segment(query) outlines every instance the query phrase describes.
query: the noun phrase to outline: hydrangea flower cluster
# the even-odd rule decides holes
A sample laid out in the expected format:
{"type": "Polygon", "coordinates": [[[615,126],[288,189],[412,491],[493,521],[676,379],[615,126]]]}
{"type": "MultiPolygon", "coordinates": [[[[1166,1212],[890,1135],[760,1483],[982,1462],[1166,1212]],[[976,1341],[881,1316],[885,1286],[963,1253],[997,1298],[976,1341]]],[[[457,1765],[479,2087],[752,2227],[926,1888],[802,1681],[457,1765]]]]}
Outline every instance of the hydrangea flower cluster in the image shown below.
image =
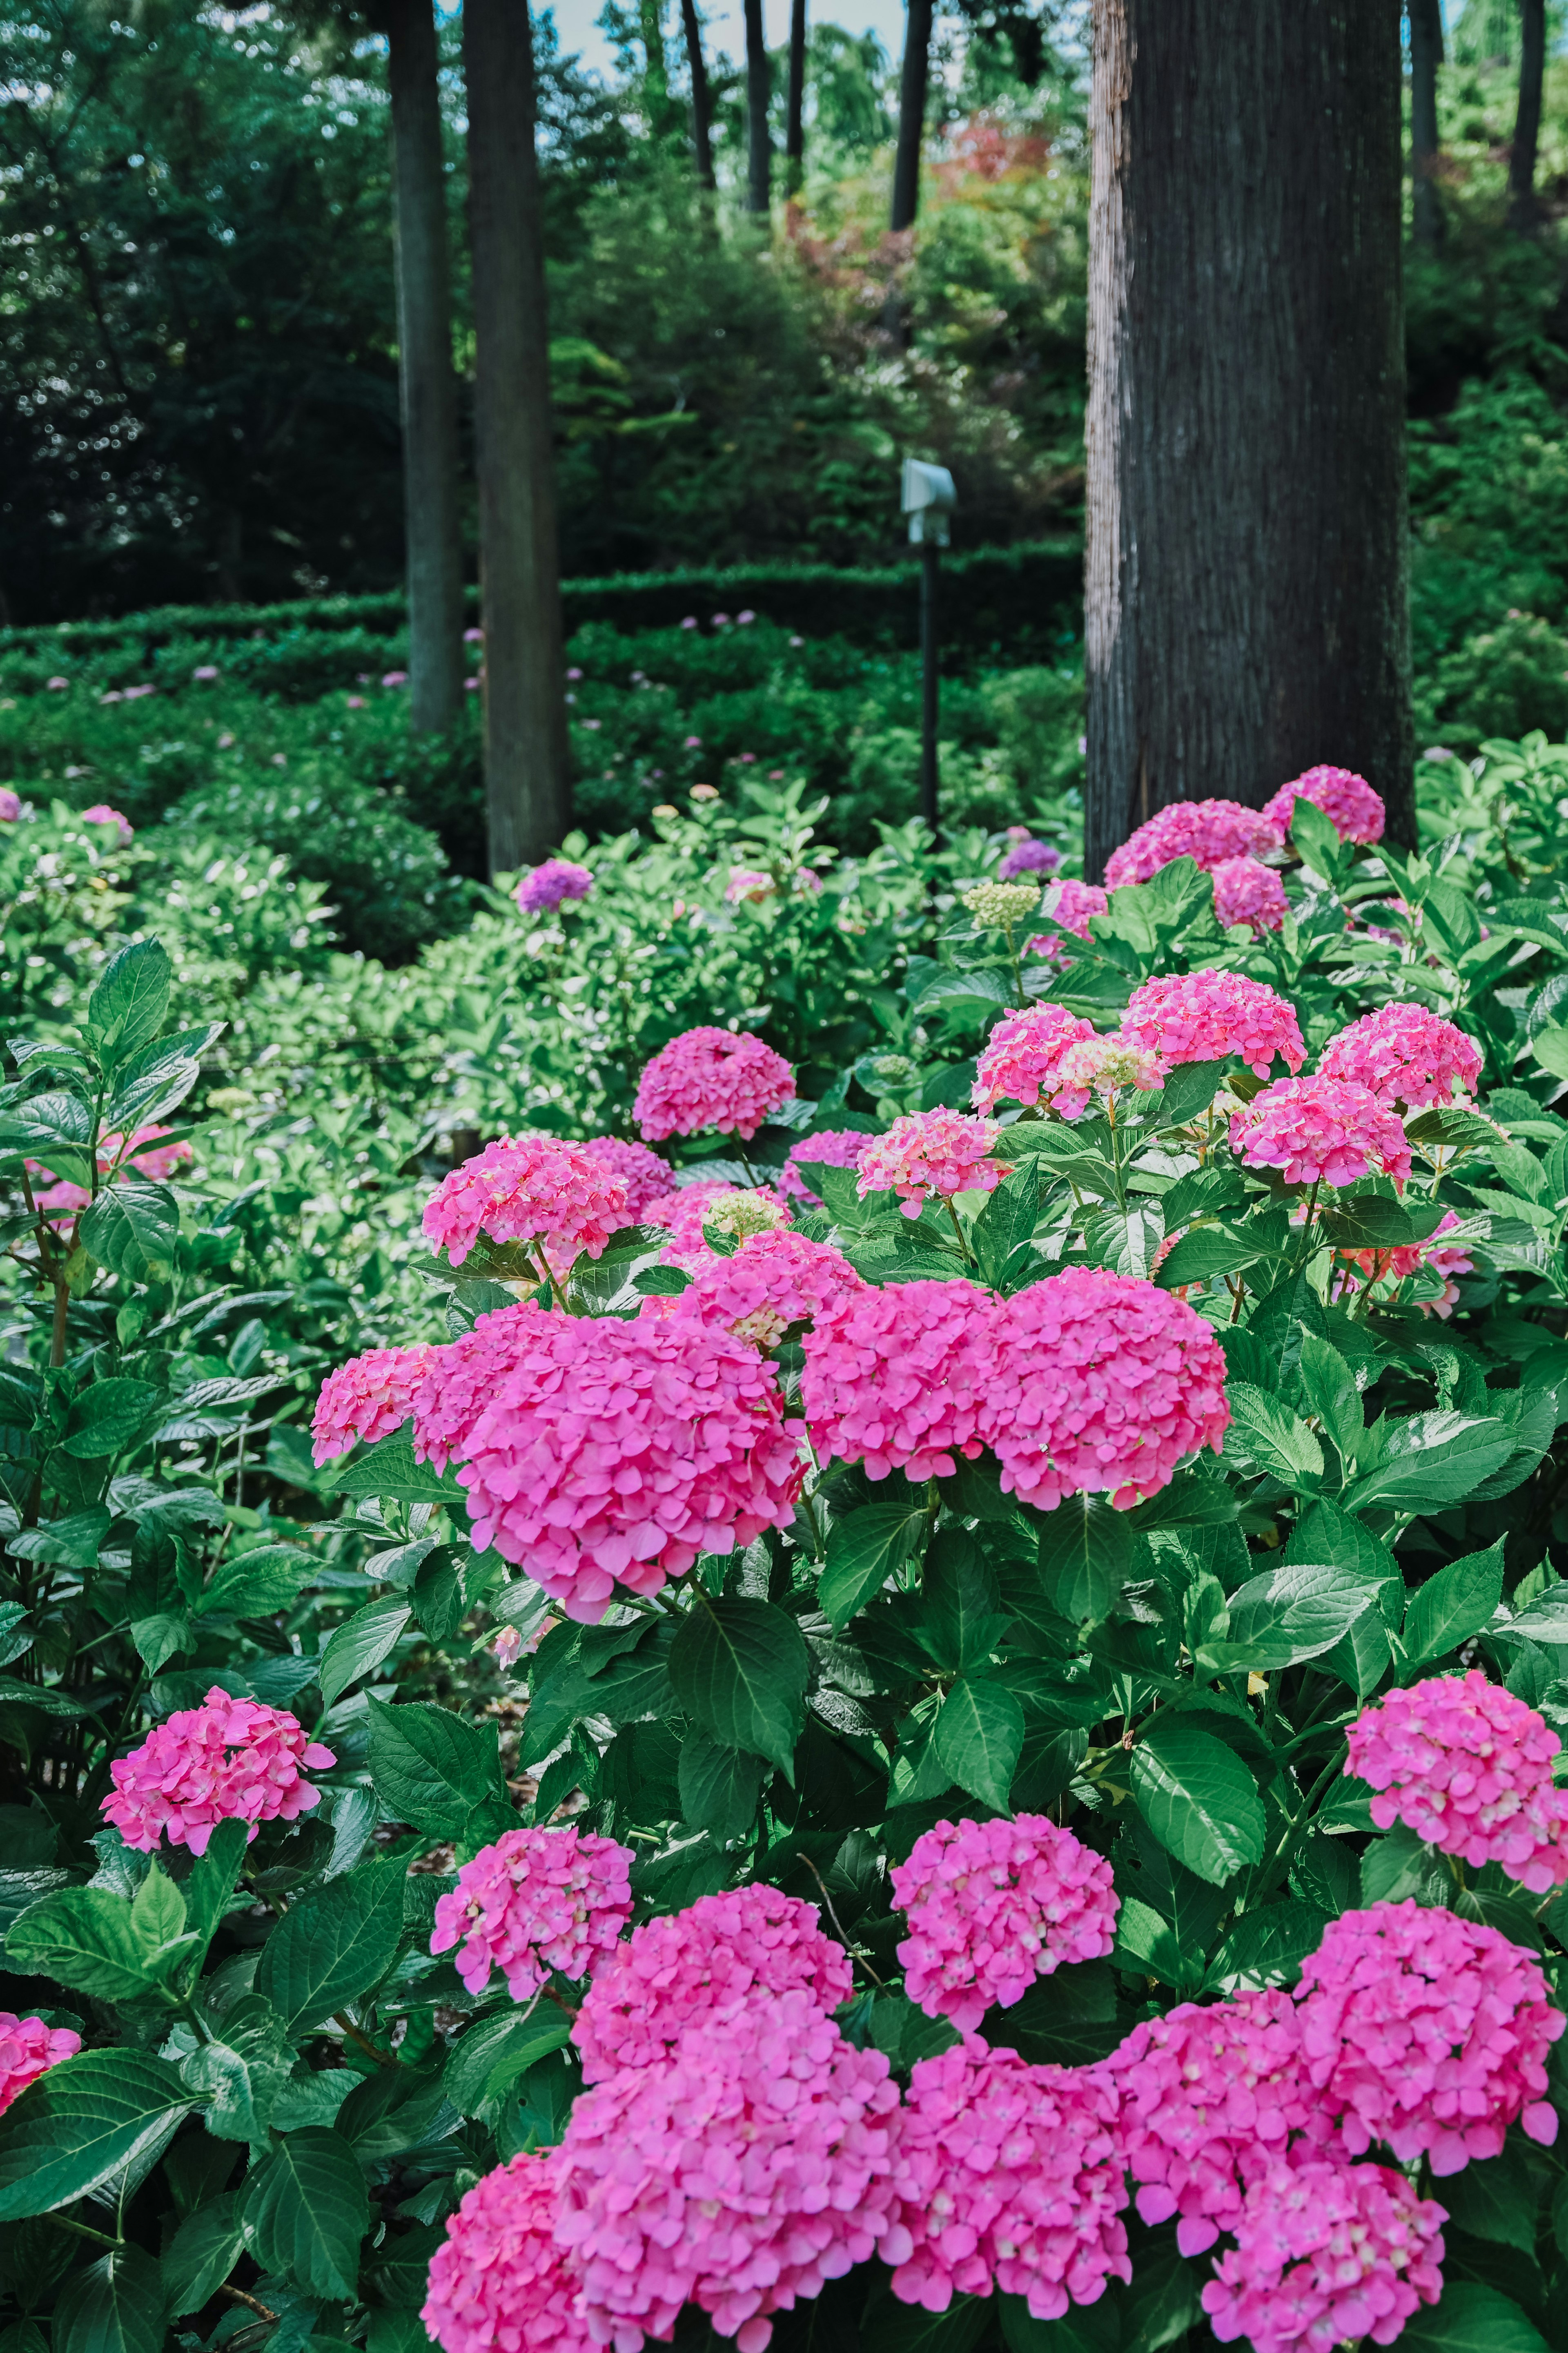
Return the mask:
{"type": "Polygon", "coordinates": [[[198,1708],[175,1711],[128,1756],[110,1764],[113,1792],[102,1800],[102,1815],[134,1850],[153,1852],[163,1835],[200,1857],[218,1822],[237,1818],[248,1823],[251,1841],[265,1820],[292,1820],[319,1802],[319,1790],[301,1778],[300,1767],[323,1768],[335,1763],[334,1752],[311,1740],[295,1716],[260,1703],[231,1696],[216,1684],[198,1708]]]}
{"type": "Polygon", "coordinates": [[[0,822],[14,822],[21,818],[23,806],[20,797],[10,787],[0,787],[0,822]]]}
{"type": "Polygon", "coordinates": [[[1251,856],[1223,860],[1212,870],[1216,920],[1223,929],[1241,923],[1249,926],[1255,936],[1262,932],[1279,930],[1289,911],[1289,901],[1279,872],[1251,856]]]}
{"type": "Polygon", "coordinates": [[[426,1350],[424,1375],[413,1397],[416,1457],[440,1471],[466,1455],[469,1436],[500,1379],[551,1322],[545,1311],[530,1301],[480,1314],[468,1332],[426,1350]]]}
{"type": "Polygon", "coordinates": [[[870,1138],[861,1132],[851,1130],[826,1130],[815,1133],[792,1145],[777,1178],[778,1190],[809,1208],[822,1206],[820,1197],[810,1190],[801,1168],[812,1164],[856,1170],[870,1138]]]}
{"type": "Polygon", "coordinates": [[[594,874],[585,866],[553,858],[522,874],[512,894],[520,912],[525,914],[553,912],[564,902],[584,900],[592,892],[594,874]]]}
{"type": "Polygon", "coordinates": [[[117,828],[121,844],[127,844],[132,839],[135,829],[125,816],[107,804],[95,804],[81,812],[83,822],[98,824],[112,824],[117,828]]]}
{"type": "Polygon", "coordinates": [[[784,1424],[774,1369],[746,1345],[690,1321],[621,1321],[544,1314],[515,1329],[516,1355],[468,1435],[464,1483],[478,1550],[490,1546],[524,1569],[574,1620],[597,1623],[618,1584],[649,1595],[707,1552],[723,1554],[792,1519],[804,1470],[793,1428],[784,1424]]]}
{"type": "Polygon", "coordinates": [[[1421,2304],[1436,2304],[1442,2291],[1444,2208],[1419,2198],[1412,2182],[1389,2167],[1304,2158],[1275,2160],[1249,2187],[1234,2249],[1225,2252],[1201,2297],[1213,2334],[1224,2344],[1245,2336],[1256,2353],[1324,2353],[1350,2342],[1392,2343],[1421,2304]]]}
{"type": "Polygon", "coordinates": [[[1040,886],[1037,883],[999,881],[978,883],[961,893],[963,905],[976,927],[1009,931],[1037,916],[1040,904],[1040,886]]]}
{"type": "Polygon", "coordinates": [[[1056,1092],[1059,1083],[1061,1058],[1069,1045],[1096,1039],[1093,1023],[1049,1001],[1005,1017],[993,1029],[978,1058],[972,1098],[978,1111],[989,1111],[1004,1097],[1027,1107],[1056,1092]]]}
{"type": "Polygon", "coordinates": [[[1331,819],[1341,839],[1372,845],[1383,837],[1386,813],[1382,798],[1363,778],[1345,769],[1319,765],[1279,788],[1265,806],[1262,814],[1281,837],[1289,833],[1297,799],[1307,799],[1331,819]]]}
{"type": "Polygon", "coordinates": [[[1319,1071],[1327,1078],[1363,1083],[1382,1102],[1406,1112],[1451,1102],[1456,1085],[1462,1095],[1474,1094],[1482,1069],[1480,1047],[1454,1023],[1415,1002],[1394,1000],[1352,1022],[1331,1039],[1320,1058],[1319,1071]]]}
{"type": "Polygon", "coordinates": [[[801,1394],[813,1446],[821,1461],[833,1457],[863,1463],[874,1481],[900,1469],[915,1481],[953,1474],[960,1453],[972,1461],[982,1450],[994,1369],[991,1327],[994,1305],[989,1295],[964,1281],[919,1280],[849,1294],[823,1309],[804,1341],[805,1363],[801,1394]]]}
{"type": "Polygon", "coordinates": [[[1307,1053],[1294,1008],[1267,985],[1235,972],[1204,969],[1185,975],[1155,976],[1132,991],[1122,1024],[1122,1034],[1144,1043],[1166,1063],[1239,1059],[1259,1076],[1267,1078],[1276,1054],[1283,1058],[1291,1072],[1299,1071],[1307,1053]]]}
{"type": "Polygon", "coordinates": [[[989,2050],[976,2036],[914,2066],[899,2148],[900,2218],[881,2246],[884,2260],[897,2264],[890,2286],[899,2299],[940,2313],[957,2293],[988,2296],[994,2286],[1026,2299],[1031,2314],[1042,2320],[1060,2318],[1070,2306],[1095,2303],[1110,2279],[1131,2279],[1125,2227],[1119,2218],[1127,2204],[1115,2094],[1093,2071],[1026,2064],[1009,2050],[989,2050]]]}
{"type": "Polygon", "coordinates": [[[589,1141],[582,1147],[626,1185],[627,1193],[627,1217],[632,1223],[643,1222],[648,1204],[669,1192],[671,1182],[670,1166],[645,1144],[605,1135],[589,1141]]]}
{"type": "Polygon", "coordinates": [[[703,1180],[651,1202],[645,1212],[647,1222],[667,1228],[672,1239],[660,1252],[661,1263],[675,1265],[694,1275],[715,1262],[715,1253],[705,1238],[704,1228],[710,1226],[741,1240],[787,1228],[793,1216],[788,1202],[766,1185],[752,1188],[734,1187],[717,1180],[703,1180]]]}
{"type": "Polygon", "coordinates": [[[674,1134],[691,1134],[709,1129],[735,1133],[747,1141],[794,1093],[792,1067],[755,1035],[703,1025],[676,1037],[650,1060],[641,1074],[633,1113],[645,1139],[656,1143],[674,1134]]]}
{"type": "Polygon", "coordinates": [[[788,1230],[759,1234],[746,1240],[731,1259],[713,1257],[674,1304],[676,1314],[729,1332],[764,1353],[775,1347],[790,1325],[809,1322],[832,1302],[866,1287],[847,1261],[834,1248],[788,1230]]]}
{"type": "Polygon", "coordinates": [[[973,2033],[991,2006],[1012,2007],[1039,1977],[1051,1975],[1061,1964],[1106,1957],[1112,1950],[1119,1900],[1112,1888],[1112,1866],[1045,1816],[1025,1813],[1013,1820],[941,1821],[917,1840],[907,1861],[889,1873],[895,1901],[907,1915],[910,1934],[898,1948],[909,1998],[932,2017],[944,2014],[963,2034],[973,2033]]]}
{"type": "Polygon", "coordinates": [[[598,1971],[584,1999],[573,2031],[589,2084],[623,2070],[645,2067],[667,2057],[681,2034],[714,2011],[727,2011],[757,1994],[804,1992],[825,2014],[850,1997],[852,1968],[844,1947],[822,1931],[816,1907],[764,1883],[755,1883],[702,1897],[677,1915],[658,1916],[639,1926],[598,1971]]]}
{"type": "Polygon", "coordinates": [[[1052,874],[1061,863],[1061,854],[1055,845],[1026,836],[1014,839],[1003,858],[997,871],[998,880],[1005,883],[1029,874],[1052,874]]]}
{"type": "Polygon", "coordinates": [[[49,2027],[42,2018],[36,2016],[21,2018],[13,2013],[0,2012],[0,2116],[27,2085],[52,2067],[75,2055],[82,2047],[80,2034],[70,2029],[49,2027]]]}
{"type": "Polygon", "coordinates": [[[519,1827],[485,1847],[459,1870],[456,1887],[437,1898],[430,1951],[439,1955],[460,1946],[455,1968],[472,1994],[483,1993],[493,1969],[500,1972],[515,2002],[530,2000],[555,1970],[574,1981],[591,1974],[601,1956],[614,1950],[630,1915],[632,1902],[628,1875],[634,1852],[608,1839],[566,1828],[519,1827]]]}
{"type": "Polygon", "coordinates": [[[1384,1173],[1402,1184],[1411,1172],[1411,1153],[1400,1119],[1368,1089],[1357,1082],[1310,1075],[1276,1082],[1231,1115],[1230,1144],[1251,1166],[1278,1166],[1289,1184],[1345,1186],[1371,1173],[1384,1173]]]}
{"type": "Polygon", "coordinates": [[[1192,857],[1200,869],[1208,872],[1226,860],[1279,848],[1280,830],[1268,816],[1225,798],[1173,803],[1140,826],[1106,862],[1105,880],[1109,890],[1148,881],[1163,867],[1183,856],[1192,857]]]}
{"type": "Polygon", "coordinates": [[[446,2224],[446,2238],[431,2260],[422,2320],[429,2337],[447,2353],[590,2353],[594,2343],[584,2315],[577,2271],[554,2241],[560,2151],[521,2152],[473,2184],[446,2224]]]}
{"type": "Polygon", "coordinates": [[[397,1430],[411,1415],[415,1398],[426,1377],[433,1350],[426,1343],[411,1346],[368,1350],[330,1373],[321,1387],[312,1418],[313,1458],[318,1467],[348,1451],[356,1440],[373,1442],[397,1430]]]}
{"type": "Polygon", "coordinates": [[[1080,1118],[1095,1095],[1105,1101],[1129,1087],[1151,1092],[1162,1085],[1165,1071],[1160,1060],[1146,1046],[1118,1032],[1069,1041],[1061,1052],[1053,1081],[1042,1089],[1042,1098],[1048,1097],[1052,1109],[1068,1122],[1080,1118]]]}
{"type": "Polygon", "coordinates": [[[1338,1250],[1333,1295],[1336,1299],[1352,1294],[1361,1288],[1363,1279],[1371,1282],[1379,1298],[1393,1298],[1400,1285],[1424,1269],[1436,1276],[1444,1287],[1438,1298],[1417,1298],[1414,1303],[1424,1313],[1447,1318],[1460,1297],[1454,1276],[1473,1272],[1474,1264],[1466,1246],[1443,1243],[1441,1236],[1458,1230],[1460,1222],[1455,1212],[1447,1211],[1432,1235],[1425,1242],[1380,1250],[1338,1250]]]}
{"type": "Polygon", "coordinates": [[[118,1176],[130,1167],[150,1182],[167,1182],[178,1166],[193,1159],[193,1145],[187,1138],[161,1143],[172,1132],[165,1124],[153,1124],[136,1129],[128,1144],[121,1132],[109,1133],[100,1137],[96,1155],[100,1176],[108,1176],[111,1170],[118,1176]]]}
{"type": "Polygon", "coordinates": [[[1556,2137],[1558,2114],[1547,2096],[1547,2052],[1568,2021],[1552,2003],[1538,1961],[1495,1929],[1412,1901],[1345,1913],[1331,1922],[1304,1968],[1299,1992],[1304,2063],[1320,2101],[1352,2157],[1383,2140],[1403,2165],[1424,2154],[1439,2178],[1501,2153],[1507,2127],[1518,2120],[1528,2136],[1548,2146],[1556,2137]]]}
{"type": "Polygon", "coordinates": [[[1384,1831],[1401,1821],[1426,1842],[1476,1868],[1494,1862],[1531,1894],[1542,1894],[1568,1880],[1568,1789],[1558,1789],[1552,1775],[1560,1740],[1532,1708],[1476,1668],[1460,1677],[1436,1677],[1391,1692],[1351,1727],[1347,1769],[1373,1788],[1372,1818],[1384,1831]]]}
{"type": "Polygon", "coordinates": [[[819,2294],[826,2280],[868,2259],[893,2225],[899,2096],[881,2052],[856,2050],[802,1989],[777,1994],[758,1991],[680,2030],[662,2064],[619,2071],[577,2098],[562,2147],[556,2242],[578,2261],[592,2333],[603,2343],[637,2344],[643,2336],[668,2337],[683,2306],[694,2303],[742,2353],[763,2353],[772,2336],[771,2315],[819,2294]]]}
{"type": "Polygon", "coordinates": [[[630,1222],[627,1186],[585,1146],[542,1136],[497,1139],[445,1177],[423,1212],[422,1229],[437,1254],[446,1250],[454,1267],[463,1265],[482,1232],[496,1243],[539,1241],[552,1270],[564,1271],[583,1250],[597,1258],[612,1233],[630,1222]]]}
{"type": "Polygon", "coordinates": [[[885,1134],[869,1140],[859,1159],[857,1190],[861,1199],[873,1192],[893,1190],[899,1195],[905,1218],[918,1218],[927,1199],[948,1199],[963,1191],[992,1191],[1009,1170],[989,1155],[1000,1131],[995,1122],[946,1109],[908,1113],[895,1120],[885,1134]]]}
{"type": "MultiPolygon", "coordinates": [[[[1090,940],[1090,921],[1108,911],[1109,894],[1102,887],[1068,878],[1048,888],[1042,903],[1041,913],[1081,940],[1090,940]]],[[[1061,939],[1055,934],[1038,934],[1026,943],[1026,954],[1050,958],[1061,956],[1068,963],[1061,939]]]]}

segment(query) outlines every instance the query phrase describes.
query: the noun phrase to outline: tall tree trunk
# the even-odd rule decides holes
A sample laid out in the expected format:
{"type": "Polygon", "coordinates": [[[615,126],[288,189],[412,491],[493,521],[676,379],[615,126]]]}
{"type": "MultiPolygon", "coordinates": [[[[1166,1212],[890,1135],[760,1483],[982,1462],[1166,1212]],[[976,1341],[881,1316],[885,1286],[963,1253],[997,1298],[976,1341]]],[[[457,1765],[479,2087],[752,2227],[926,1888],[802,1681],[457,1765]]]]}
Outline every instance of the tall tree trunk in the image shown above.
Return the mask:
{"type": "Polygon", "coordinates": [[[762,0],[744,0],[748,152],[747,210],[766,216],[771,205],[771,155],[769,121],[771,92],[771,66],[765,41],[762,0]]]}
{"type": "Polygon", "coordinates": [[[694,163],[700,185],[711,192],[716,186],[710,136],[711,101],[701,45],[700,26],[694,0],[681,0],[682,25],[691,90],[691,131],[694,163]]]}
{"type": "Polygon", "coordinates": [[[462,555],[458,501],[457,406],[451,341],[451,308],[437,38],[432,0],[386,0],[395,201],[395,239],[410,654],[412,725],[417,732],[445,732],[455,723],[462,701],[462,555]]]}
{"type": "Polygon", "coordinates": [[[900,77],[900,107],[889,227],[895,233],[912,227],[917,214],[928,90],[930,48],[933,15],[933,0],[907,0],[906,37],[900,77]]]}
{"type": "Polygon", "coordinates": [[[1086,592],[1089,775],[1085,871],[1097,878],[1110,851],[1161,805],[1214,795],[1254,805],[1311,764],[1329,761],[1363,773],[1384,797],[1394,840],[1415,841],[1408,619],[1403,342],[1399,0],[1297,0],[1280,9],[1245,0],[1093,0],[1086,592]]]}
{"type": "Polygon", "coordinates": [[[1441,0],[1408,0],[1412,83],[1413,230],[1418,242],[1435,245],[1442,240],[1445,224],[1435,180],[1439,146],[1436,100],[1438,67],[1443,62],[1444,42],[1441,0]]]}
{"type": "Polygon", "coordinates": [[[533,53],[526,0],[464,0],[463,32],[468,120],[473,301],[476,334],[476,423],[485,659],[486,780],[490,871],[504,874],[543,855],[569,828],[570,802],[548,362],[547,314],[537,161],[533,53]]]}
{"type": "Polygon", "coordinates": [[[1542,224],[1534,190],[1534,178],[1538,153],[1545,59],[1545,0],[1521,0],[1521,49],[1517,117],[1510,164],[1510,226],[1521,234],[1533,235],[1542,224]]]}
{"type": "Polygon", "coordinates": [[[792,0],[789,45],[786,120],[786,193],[792,197],[798,195],[804,180],[804,103],[806,53],[807,0],[792,0]]]}

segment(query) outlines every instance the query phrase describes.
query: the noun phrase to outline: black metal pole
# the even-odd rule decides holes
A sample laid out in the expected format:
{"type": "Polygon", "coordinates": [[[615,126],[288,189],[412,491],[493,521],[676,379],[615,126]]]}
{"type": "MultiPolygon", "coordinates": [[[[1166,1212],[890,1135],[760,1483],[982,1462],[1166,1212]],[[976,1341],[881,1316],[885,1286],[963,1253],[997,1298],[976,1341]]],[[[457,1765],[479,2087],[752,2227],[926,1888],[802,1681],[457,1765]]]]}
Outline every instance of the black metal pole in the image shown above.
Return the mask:
{"type": "Polygon", "coordinates": [[[939,691],[937,633],[938,547],[932,539],[921,543],[921,639],[922,660],[922,737],[921,812],[933,836],[937,836],[939,773],[937,742],[939,691]]]}

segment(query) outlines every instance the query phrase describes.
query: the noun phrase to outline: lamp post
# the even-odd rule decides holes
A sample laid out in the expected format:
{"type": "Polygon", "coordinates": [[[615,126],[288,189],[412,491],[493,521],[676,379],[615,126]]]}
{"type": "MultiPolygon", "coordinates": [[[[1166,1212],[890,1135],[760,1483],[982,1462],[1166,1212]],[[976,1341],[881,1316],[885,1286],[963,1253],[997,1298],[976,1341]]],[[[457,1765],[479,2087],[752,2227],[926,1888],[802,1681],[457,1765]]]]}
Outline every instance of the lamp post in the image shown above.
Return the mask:
{"type": "Polygon", "coordinates": [[[950,543],[949,518],[957,501],[952,475],[946,469],[910,459],[904,461],[901,490],[902,511],[908,515],[910,540],[921,550],[921,638],[922,664],[922,726],[921,812],[934,837],[937,832],[939,779],[937,741],[939,684],[937,642],[938,548],[950,543]]]}

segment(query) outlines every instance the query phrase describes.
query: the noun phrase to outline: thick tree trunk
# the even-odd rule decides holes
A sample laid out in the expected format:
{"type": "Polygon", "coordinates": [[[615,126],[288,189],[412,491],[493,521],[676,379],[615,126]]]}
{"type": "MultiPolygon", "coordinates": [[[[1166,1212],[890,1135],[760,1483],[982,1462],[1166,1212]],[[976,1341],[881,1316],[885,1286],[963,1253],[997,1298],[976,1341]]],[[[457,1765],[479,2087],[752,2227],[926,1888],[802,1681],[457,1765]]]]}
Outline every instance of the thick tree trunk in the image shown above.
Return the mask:
{"type": "Polygon", "coordinates": [[[1319,761],[1359,770],[1385,797],[1393,839],[1414,841],[1402,321],[1399,0],[1297,0],[1279,9],[1249,0],[1094,0],[1087,461],[1086,647],[1089,687],[1086,872],[1097,878],[1110,851],[1161,805],[1213,795],[1258,806],[1280,784],[1319,761]]]}
{"type": "Polygon", "coordinates": [[[464,0],[463,34],[469,130],[470,219],[476,351],[476,424],[485,659],[485,750],[490,871],[504,874],[544,855],[569,828],[570,803],[548,363],[547,313],[536,152],[533,55],[526,0],[464,0]]]}
{"type": "Polygon", "coordinates": [[[906,37],[900,77],[900,107],[889,227],[897,233],[913,226],[918,208],[929,77],[929,61],[934,0],[907,0],[906,37]]]}
{"type": "Polygon", "coordinates": [[[1417,241],[1435,245],[1442,240],[1445,224],[1435,179],[1439,146],[1436,101],[1438,67],[1443,62],[1444,44],[1441,0],[1408,0],[1412,86],[1413,229],[1417,241]]]}
{"type": "Polygon", "coordinates": [[[700,185],[712,192],[716,185],[711,146],[711,101],[701,45],[700,26],[694,0],[681,0],[682,25],[691,90],[691,132],[694,163],[700,185]]]}
{"type": "Polygon", "coordinates": [[[1521,0],[1521,51],[1517,117],[1510,164],[1510,224],[1518,233],[1533,235],[1541,226],[1541,216],[1534,192],[1534,178],[1538,153],[1545,59],[1545,0],[1521,0]]]}
{"type": "Polygon", "coordinates": [[[762,0],[744,0],[748,152],[747,210],[764,216],[769,213],[771,199],[771,153],[769,119],[771,94],[771,66],[765,41],[762,0]]]}
{"type": "Polygon", "coordinates": [[[395,236],[395,239],[409,627],[412,724],[416,732],[444,732],[455,724],[462,702],[462,555],[458,500],[457,405],[451,340],[451,307],[436,28],[431,0],[386,0],[395,236]]]}
{"type": "Polygon", "coordinates": [[[793,197],[799,193],[804,178],[804,103],[806,53],[807,0],[792,0],[789,47],[786,116],[786,193],[793,197]]]}

